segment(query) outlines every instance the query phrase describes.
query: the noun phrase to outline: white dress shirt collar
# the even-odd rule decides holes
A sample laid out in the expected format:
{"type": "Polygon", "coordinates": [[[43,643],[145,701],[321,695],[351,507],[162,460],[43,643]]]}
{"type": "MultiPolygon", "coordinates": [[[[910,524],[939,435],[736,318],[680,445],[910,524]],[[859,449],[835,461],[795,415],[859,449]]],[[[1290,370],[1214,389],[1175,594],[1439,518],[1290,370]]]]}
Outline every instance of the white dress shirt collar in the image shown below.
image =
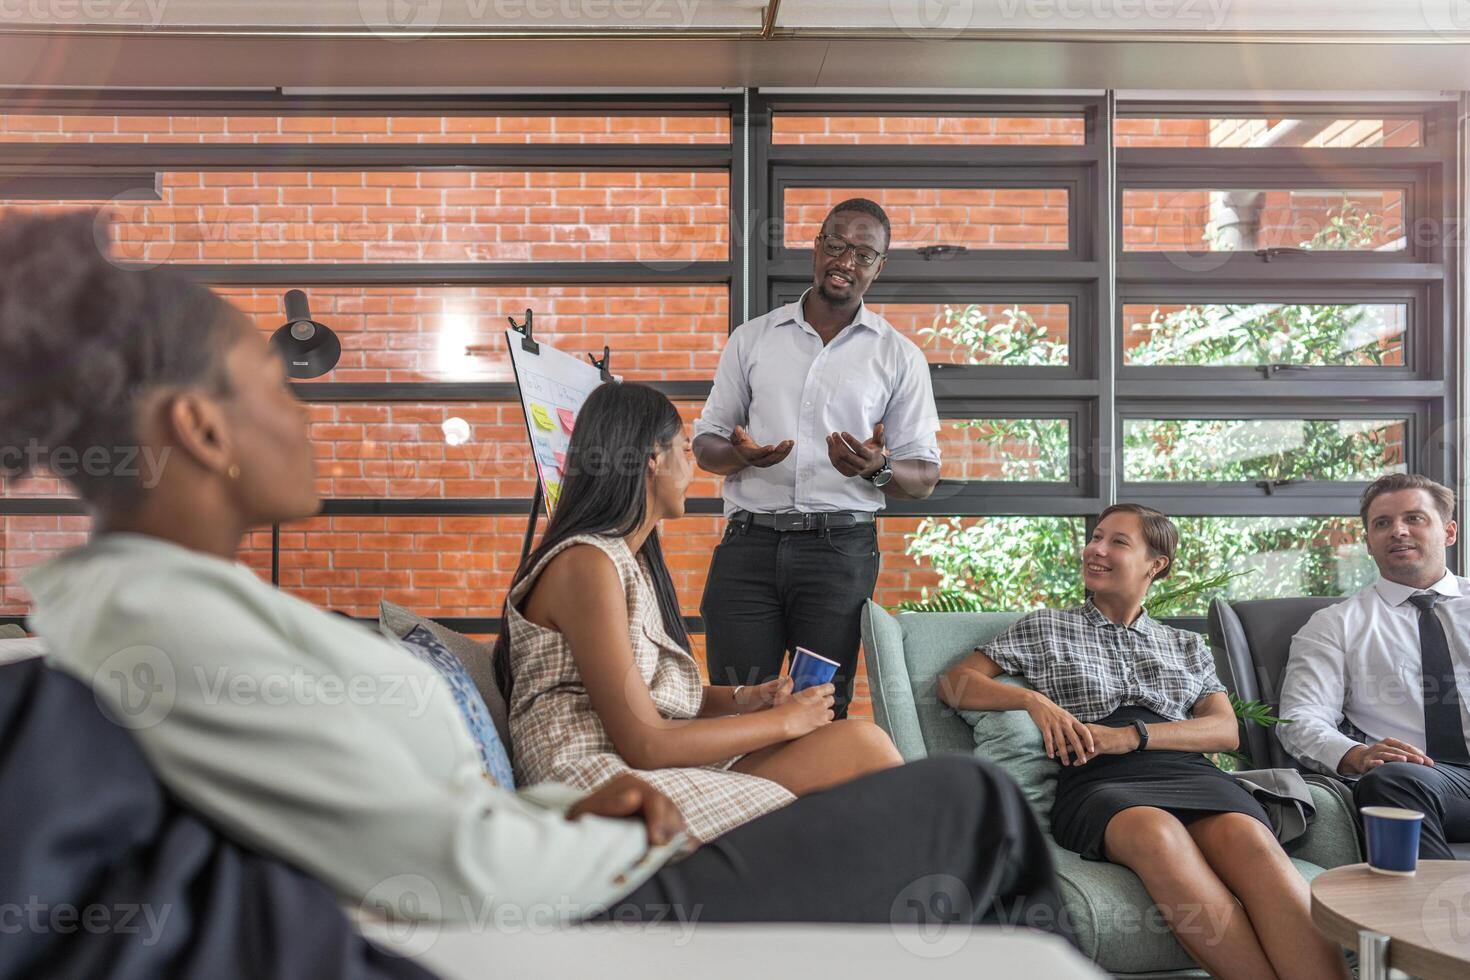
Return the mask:
{"type": "MultiPolygon", "coordinates": [[[[777,318],[777,325],[793,323],[815,333],[817,332],[806,319],[804,312],[804,302],[814,287],[808,287],[794,303],[790,304],[782,310],[783,315],[777,318]]],[[[855,325],[865,327],[875,333],[881,333],[881,326],[876,314],[871,311],[862,300],[854,316],[847,326],[855,325]]]]}
{"type": "MultiPolygon", "coordinates": [[[[1420,589],[1394,582],[1380,576],[1374,584],[1374,588],[1389,606],[1398,606],[1407,602],[1411,596],[1426,590],[1420,589]]],[[[1427,590],[1447,597],[1460,597],[1462,594],[1457,577],[1447,570],[1444,575],[1427,590]]]]}

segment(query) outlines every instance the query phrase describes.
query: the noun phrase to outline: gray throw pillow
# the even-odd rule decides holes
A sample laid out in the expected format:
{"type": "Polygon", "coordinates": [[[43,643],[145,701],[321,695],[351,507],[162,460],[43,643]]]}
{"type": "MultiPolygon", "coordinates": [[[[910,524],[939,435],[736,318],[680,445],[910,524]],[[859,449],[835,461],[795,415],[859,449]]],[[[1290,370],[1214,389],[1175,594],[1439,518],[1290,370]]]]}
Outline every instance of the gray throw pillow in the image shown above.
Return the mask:
{"type": "Polygon", "coordinates": [[[403,607],[382,600],[379,621],[380,631],[390,639],[401,641],[410,634],[415,627],[422,626],[429,630],[463,665],[483,700],[503,744],[509,750],[511,746],[507,705],[495,682],[492,658],[493,646],[471,638],[414,613],[403,607]]]}
{"type": "MultiPolygon", "coordinates": [[[[999,711],[983,711],[964,710],[958,713],[974,729],[975,754],[999,765],[1016,780],[1045,832],[1050,833],[1050,819],[1060,767],[1059,763],[1046,757],[1041,733],[1027,713],[1021,710],[999,711]]],[[[1028,689],[1030,685],[1020,678],[1004,674],[995,678],[1000,682],[1028,689]]]]}

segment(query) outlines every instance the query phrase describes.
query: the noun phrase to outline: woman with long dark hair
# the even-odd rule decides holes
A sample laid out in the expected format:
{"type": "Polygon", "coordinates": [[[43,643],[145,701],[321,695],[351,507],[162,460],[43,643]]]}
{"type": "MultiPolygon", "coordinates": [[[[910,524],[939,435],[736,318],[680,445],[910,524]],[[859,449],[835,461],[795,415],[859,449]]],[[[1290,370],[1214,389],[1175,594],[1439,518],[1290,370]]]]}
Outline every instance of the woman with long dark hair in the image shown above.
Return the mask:
{"type": "Polygon", "coordinates": [[[707,686],[702,681],[659,542],[658,524],[683,516],[685,494],[694,472],[689,441],[677,409],[660,391],[639,384],[607,382],[582,405],[571,439],[560,498],[541,542],[518,571],[508,595],[495,663],[510,707],[511,740],[518,780],[555,780],[590,790],[632,769],[676,802],[694,836],[705,841],[806,794],[903,761],[887,735],[868,721],[832,721],[833,685],[791,693],[789,677],[741,687],[707,686]]]}

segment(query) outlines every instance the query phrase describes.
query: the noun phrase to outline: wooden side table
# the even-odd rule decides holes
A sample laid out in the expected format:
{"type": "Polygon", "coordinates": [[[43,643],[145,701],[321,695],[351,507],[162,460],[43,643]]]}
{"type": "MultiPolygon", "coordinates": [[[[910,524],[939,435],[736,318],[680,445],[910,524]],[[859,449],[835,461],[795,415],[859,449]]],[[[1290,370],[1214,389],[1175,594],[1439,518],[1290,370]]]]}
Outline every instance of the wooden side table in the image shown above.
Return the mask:
{"type": "Polygon", "coordinates": [[[1358,949],[1361,980],[1387,980],[1389,967],[1429,980],[1456,980],[1470,975],[1470,862],[1421,860],[1414,876],[1394,876],[1375,873],[1364,864],[1339,867],[1320,874],[1311,884],[1313,919],[1325,935],[1344,946],[1358,949]]]}

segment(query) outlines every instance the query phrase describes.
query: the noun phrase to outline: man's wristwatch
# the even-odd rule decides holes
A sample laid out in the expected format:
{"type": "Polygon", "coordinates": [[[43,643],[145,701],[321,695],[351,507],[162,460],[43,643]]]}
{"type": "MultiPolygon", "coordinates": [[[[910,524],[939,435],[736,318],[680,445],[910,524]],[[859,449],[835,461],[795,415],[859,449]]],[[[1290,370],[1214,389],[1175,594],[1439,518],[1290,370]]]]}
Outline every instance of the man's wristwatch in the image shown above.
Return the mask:
{"type": "Polygon", "coordinates": [[[1142,719],[1134,719],[1132,723],[1139,735],[1139,743],[1134,751],[1142,751],[1146,749],[1148,744],[1149,739],[1148,726],[1142,719]]]}
{"type": "Polygon", "coordinates": [[[890,482],[893,476],[893,472],[889,461],[886,456],[882,467],[871,475],[866,475],[862,477],[876,487],[880,489],[890,482]]]}

